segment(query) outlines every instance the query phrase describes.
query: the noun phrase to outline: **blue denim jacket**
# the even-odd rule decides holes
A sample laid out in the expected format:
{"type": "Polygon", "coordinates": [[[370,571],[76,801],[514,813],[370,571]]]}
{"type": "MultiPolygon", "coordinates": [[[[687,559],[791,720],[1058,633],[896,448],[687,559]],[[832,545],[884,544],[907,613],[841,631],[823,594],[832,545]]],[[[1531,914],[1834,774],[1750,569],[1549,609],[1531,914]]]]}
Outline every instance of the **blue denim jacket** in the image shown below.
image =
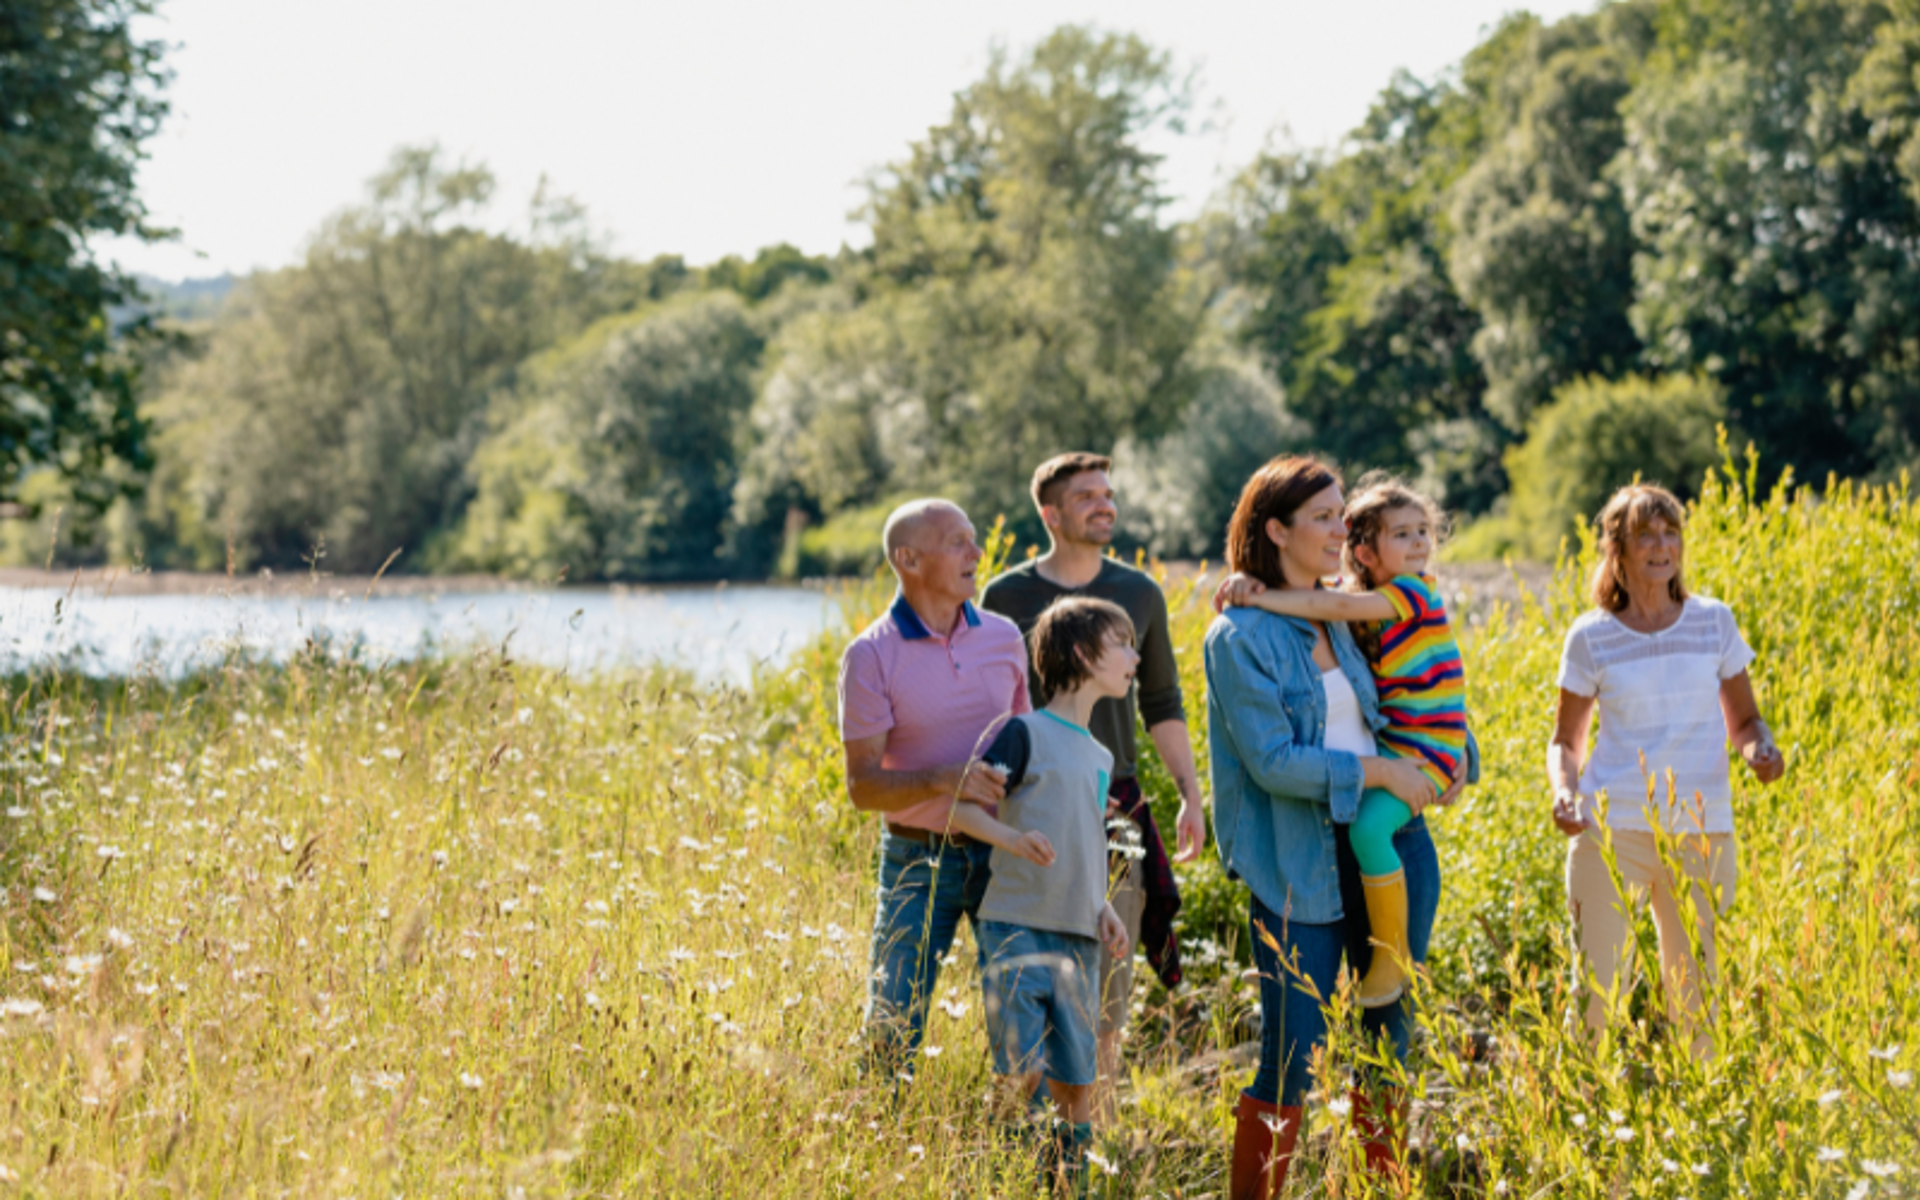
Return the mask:
{"type": "MultiPolygon", "coordinates": [[[[1244,881],[1270,910],[1308,924],[1330,923],[1344,918],[1336,864],[1334,825],[1353,822],[1363,790],[1362,768],[1355,754],[1324,748],[1327,701],[1312,651],[1317,636],[1310,621],[1237,606],[1216,619],[1206,634],[1204,654],[1209,715],[1209,741],[1216,835],[1220,856],[1230,875],[1244,881]]],[[[1335,659],[1353,686],[1365,724],[1375,732],[1384,727],[1372,672],[1344,623],[1327,623],[1335,659]]],[[[1478,777],[1478,748],[1469,737],[1469,780],[1478,777]]]]}

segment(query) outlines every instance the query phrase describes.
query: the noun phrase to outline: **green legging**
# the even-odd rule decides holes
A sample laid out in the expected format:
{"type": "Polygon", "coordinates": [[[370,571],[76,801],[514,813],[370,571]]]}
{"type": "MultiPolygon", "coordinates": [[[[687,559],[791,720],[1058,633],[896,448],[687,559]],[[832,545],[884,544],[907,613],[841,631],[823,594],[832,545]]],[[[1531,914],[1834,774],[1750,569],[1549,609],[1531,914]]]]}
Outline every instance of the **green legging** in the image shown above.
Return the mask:
{"type": "Polygon", "coordinates": [[[1384,789],[1374,788],[1363,793],[1356,818],[1349,828],[1350,842],[1363,876],[1388,876],[1401,870],[1402,864],[1392,845],[1392,836],[1412,819],[1412,813],[1408,806],[1384,789]]]}

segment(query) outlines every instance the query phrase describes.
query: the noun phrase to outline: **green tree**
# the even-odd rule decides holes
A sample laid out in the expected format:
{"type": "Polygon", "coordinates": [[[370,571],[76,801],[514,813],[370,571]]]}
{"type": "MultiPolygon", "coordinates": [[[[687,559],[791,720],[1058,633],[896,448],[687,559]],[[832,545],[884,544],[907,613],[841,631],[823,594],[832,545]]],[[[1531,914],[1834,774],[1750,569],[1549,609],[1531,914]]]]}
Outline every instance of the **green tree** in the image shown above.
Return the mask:
{"type": "Polygon", "coordinates": [[[1223,549],[1228,521],[1248,477],[1275,454],[1314,448],[1307,427],[1289,412],[1280,388],[1263,365],[1244,353],[1224,355],[1196,371],[1195,393],[1179,426],[1152,442],[1126,436],[1115,446],[1113,480],[1121,497],[1122,531],[1134,542],[1161,558],[1218,558],[1223,549]]]}
{"type": "Polygon", "coordinates": [[[1620,2],[1591,17],[1573,17],[1547,26],[1529,15],[1514,16],[1469,58],[1468,92],[1480,95],[1485,148],[1450,190],[1450,221],[1456,232],[1448,251],[1449,273],[1462,298],[1482,319],[1472,348],[1488,379],[1483,405],[1509,432],[1517,433],[1557,386],[1585,374],[1616,375],[1633,369],[1641,349],[1627,315],[1634,298],[1633,243],[1628,211],[1607,169],[1625,144],[1619,106],[1631,88],[1631,72],[1652,39],[1647,4],[1620,2]]]}
{"type": "Polygon", "coordinates": [[[762,341],[742,301],[729,291],[686,296],[654,309],[609,319],[527,364],[516,387],[496,402],[489,435],[475,453],[472,470],[476,491],[451,554],[457,565],[530,578],[554,578],[565,568],[570,578],[631,579],[712,578],[730,567],[720,558],[734,477],[735,429],[748,412],[762,341]]]}
{"type": "Polygon", "coordinates": [[[732,254],[706,268],[705,279],[708,286],[729,288],[751,301],[765,300],[790,279],[799,279],[811,284],[822,284],[831,278],[832,265],[824,256],[808,256],[790,244],[782,243],[761,250],[750,262],[732,254]]]}
{"type": "Polygon", "coordinates": [[[660,286],[659,272],[606,261],[578,226],[577,212],[547,198],[535,215],[536,245],[474,226],[494,187],[486,168],[449,162],[433,148],[402,149],[371,184],[368,202],[331,218],[312,241],[303,265],[253,278],[229,301],[198,359],[177,371],[151,407],[164,465],[143,514],[153,558],[216,566],[231,540],[239,565],[298,566],[324,540],[328,568],[371,572],[401,547],[415,566],[432,559],[431,539],[455,526],[468,498],[467,464],[485,431],[486,400],[523,359],[608,312],[628,308],[660,286]]]}
{"type": "MultiPolygon", "coordinates": [[[[1479,418],[1484,376],[1472,350],[1481,321],[1454,288],[1447,269],[1447,189],[1470,162],[1477,136],[1472,101],[1452,83],[1427,84],[1403,73],[1384,91],[1338,158],[1277,157],[1255,163],[1253,189],[1264,197],[1256,246],[1235,268],[1235,278],[1255,299],[1243,331],[1249,342],[1270,357],[1287,391],[1289,408],[1308,423],[1321,452],[1346,463],[1414,471],[1421,466],[1415,432],[1449,422],[1479,418]]],[[[1450,503],[1473,503],[1446,480],[1436,482],[1450,503]]]]}
{"type": "Polygon", "coordinates": [[[1653,369],[1705,372],[1726,385],[1732,420],[1757,441],[1766,461],[1792,464],[1803,477],[1866,475],[1920,462],[1920,254],[1920,200],[1907,173],[1913,77],[1899,78],[1899,66],[1911,57],[1912,11],[1890,21],[1883,6],[1847,0],[1770,0],[1661,5],[1659,46],[1625,104],[1628,144],[1618,174],[1638,245],[1633,319],[1653,369]]]}
{"type": "Polygon", "coordinates": [[[764,519],[754,508],[786,496],[816,516],[877,500],[894,490],[944,491],[985,517],[1002,511],[1034,535],[1024,486],[1034,463],[1066,447],[1106,450],[1126,431],[1148,436],[1176,424],[1190,389],[1181,361],[1201,321],[1202,304],[1179,267],[1177,233],[1163,222],[1158,157],[1144,147],[1153,130],[1180,127],[1188,92],[1165,55],[1130,36],[1064,26],[1020,59],[996,51],[983,78],[956,95],[951,116],[872,181],[865,213],[874,241],[850,272],[859,305],[798,323],[776,348],[754,422],[761,439],[798,426],[801,412],[829,413],[838,432],[793,463],[778,450],[756,450],[741,491],[743,519],[764,519]],[[829,461],[849,464],[844,478],[823,467],[829,461]]]}
{"type": "MultiPolygon", "coordinates": [[[[134,37],[132,23],[153,8],[146,0],[12,0],[0,8],[0,496],[15,496],[25,471],[47,465],[66,477],[66,491],[85,507],[98,510],[133,479],[115,463],[136,471],[146,465],[144,431],[135,409],[139,358],[117,345],[108,312],[136,295],[132,279],[96,261],[87,240],[107,234],[159,238],[133,188],[142,148],[166,112],[161,44],[134,37]]],[[[139,322],[125,333],[140,337],[147,327],[139,322]]]]}

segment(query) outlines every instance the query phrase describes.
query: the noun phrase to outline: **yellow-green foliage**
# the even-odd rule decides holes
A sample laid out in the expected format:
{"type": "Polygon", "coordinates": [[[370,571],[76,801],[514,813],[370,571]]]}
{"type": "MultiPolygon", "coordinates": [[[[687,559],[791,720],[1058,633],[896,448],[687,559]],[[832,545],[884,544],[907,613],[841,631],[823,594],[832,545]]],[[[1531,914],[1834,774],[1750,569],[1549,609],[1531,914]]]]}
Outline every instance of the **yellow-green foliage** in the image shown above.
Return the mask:
{"type": "MultiPolygon", "coordinates": [[[[983,1116],[988,1070],[970,964],[949,971],[917,1083],[901,1099],[853,1069],[872,896],[873,824],[850,813],[832,723],[837,634],[743,692],[702,690],[668,671],[579,679],[486,657],[373,670],[304,660],[276,670],[238,664],[181,685],[13,679],[5,701],[0,843],[0,1191],[31,1195],[1030,1195],[1031,1180],[983,1116]]],[[[1776,787],[1736,783],[1744,868],[1714,1017],[1720,1056],[1698,1067],[1645,1014],[1598,1047],[1570,1032],[1559,877],[1564,843],[1548,824],[1540,771],[1560,639],[1580,605],[1572,563],[1547,596],[1475,628],[1465,644],[1487,779],[1434,824],[1448,879],[1426,997],[1430,1033],[1411,1070],[1426,1193],[1523,1196],[1862,1196],[1912,1188],[1920,1165],[1916,1071],[1920,964],[1920,630],[1913,583],[1920,515],[1894,492],[1833,487],[1823,499],[1746,503],[1749,481],[1719,478],[1707,487],[1688,529],[1691,583],[1731,603],[1759,656],[1754,679],[1792,764],[1776,787]]],[[[1135,1078],[1097,1179],[1112,1195],[1220,1194],[1232,1093],[1245,1081],[1245,982],[1196,947],[1196,997],[1174,1055],[1161,996],[1134,1029],[1135,1078]]],[[[1327,1109],[1317,1103],[1293,1195],[1356,1190],[1327,1109]]],[[[1196,739],[1205,734],[1197,645],[1208,616],[1192,591],[1173,590],[1196,739]]],[[[1237,899],[1211,863],[1189,874],[1190,913],[1201,926],[1237,899]]],[[[886,599],[877,585],[848,598],[855,628],[886,599]]],[[[1367,1052],[1341,1037],[1330,1066],[1367,1052]]]]}

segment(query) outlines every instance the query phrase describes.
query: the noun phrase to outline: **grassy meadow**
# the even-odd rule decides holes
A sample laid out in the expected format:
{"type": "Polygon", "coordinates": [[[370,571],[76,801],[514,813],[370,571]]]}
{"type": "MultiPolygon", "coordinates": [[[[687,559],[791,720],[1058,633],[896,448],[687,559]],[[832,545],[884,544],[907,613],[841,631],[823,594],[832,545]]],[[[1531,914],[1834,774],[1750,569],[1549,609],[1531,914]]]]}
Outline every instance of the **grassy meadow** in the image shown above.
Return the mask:
{"type": "MultiPolygon", "coordinates": [[[[182,682],[40,676],[7,680],[0,730],[0,1196],[897,1196],[1038,1194],[1026,1169],[999,1149],[983,1114],[989,1072],[968,940],[962,937],[912,1089],[855,1072],[877,830],[846,802],[833,720],[837,633],[738,691],[663,670],[576,677],[483,653],[412,664],[237,662],[182,682]]],[[[1787,778],[1766,790],[1736,777],[1743,872],[1714,999],[1717,1057],[1695,1064],[1643,988],[1631,1020],[1597,1045],[1572,1030],[1561,878],[1564,843],[1548,821],[1542,769],[1560,641],[1580,603],[1575,558],[1545,595],[1462,622],[1485,781],[1433,822],[1447,880],[1414,1062],[1415,1170],[1427,1195],[1543,1197],[1893,1196],[1920,1192],[1920,704],[1920,511],[1898,490],[1833,487],[1820,502],[1784,488],[1755,504],[1751,468],[1710,481],[1688,531],[1690,583],[1732,605],[1756,651],[1756,690],[1790,760],[1787,778]]],[[[1210,857],[1186,873],[1189,987],[1177,996],[1142,988],[1120,1121],[1098,1148],[1097,1193],[1196,1197],[1223,1193],[1232,1097],[1250,1074],[1252,988],[1241,976],[1244,900],[1210,857]]],[[[1316,1103],[1290,1195],[1363,1195],[1337,1111],[1341,1072],[1370,1048],[1338,1037],[1323,1062],[1335,1104],[1316,1103]]],[[[1203,743],[1202,598],[1176,586],[1177,634],[1197,741],[1203,743]]],[[[856,628],[885,602],[877,585],[847,597],[856,628]]]]}

